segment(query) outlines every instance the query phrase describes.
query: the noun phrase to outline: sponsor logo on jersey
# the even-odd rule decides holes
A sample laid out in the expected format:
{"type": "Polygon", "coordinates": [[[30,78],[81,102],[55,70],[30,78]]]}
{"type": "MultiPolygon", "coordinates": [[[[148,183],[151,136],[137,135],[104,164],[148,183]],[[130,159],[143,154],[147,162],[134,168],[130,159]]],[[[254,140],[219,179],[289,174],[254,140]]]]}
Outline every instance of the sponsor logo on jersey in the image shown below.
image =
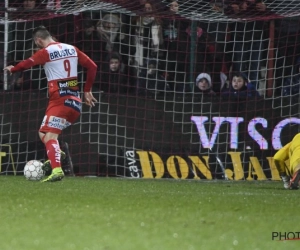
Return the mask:
{"type": "Polygon", "coordinates": [[[71,125],[71,123],[66,120],[66,119],[58,117],[52,116],[50,116],[49,119],[48,123],[48,127],[55,128],[61,130],[62,130],[71,125]]]}
{"type": "Polygon", "coordinates": [[[73,80],[66,81],[60,82],[58,82],[58,86],[60,89],[63,88],[75,87],[79,84],[78,83],[77,79],[73,80]]]}
{"type": "Polygon", "coordinates": [[[75,91],[70,89],[60,89],[59,92],[59,94],[61,97],[70,95],[73,96],[80,98],[80,96],[79,91],[75,91]]]}
{"type": "Polygon", "coordinates": [[[64,103],[64,105],[74,109],[79,112],[81,112],[82,107],[82,103],[78,101],[70,99],[66,99],[64,103]]]}
{"type": "Polygon", "coordinates": [[[53,60],[54,60],[66,57],[73,56],[76,54],[76,50],[74,49],[64,49],[62,50],[57,50],[49,53],[50,59],[53,60]]]}

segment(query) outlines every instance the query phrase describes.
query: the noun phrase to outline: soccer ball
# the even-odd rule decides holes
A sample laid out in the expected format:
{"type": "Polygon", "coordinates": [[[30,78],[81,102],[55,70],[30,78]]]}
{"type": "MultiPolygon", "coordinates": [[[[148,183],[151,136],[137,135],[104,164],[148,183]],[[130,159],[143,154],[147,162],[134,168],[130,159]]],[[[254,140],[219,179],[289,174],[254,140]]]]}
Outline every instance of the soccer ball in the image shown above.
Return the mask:
{"type": "Polygon", "coordinates": [[[27,180],[40,180],[42,179],[44,175],[44,170],[43,172],[42,167],[43,163],[40,161],[36,160],[32,160],[28,162],[27,162],[24,168],[24,175],[27,180]]]}

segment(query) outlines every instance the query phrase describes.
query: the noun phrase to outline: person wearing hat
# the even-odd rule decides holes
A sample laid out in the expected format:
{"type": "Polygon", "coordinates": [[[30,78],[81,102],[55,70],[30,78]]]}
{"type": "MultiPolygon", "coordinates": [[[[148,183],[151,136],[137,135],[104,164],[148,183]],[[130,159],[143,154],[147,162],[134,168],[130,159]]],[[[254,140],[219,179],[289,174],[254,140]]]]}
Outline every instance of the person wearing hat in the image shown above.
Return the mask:
{"type": "Polygon", "coordinates": [[[200,92],[208,94],[212,94],[215,95],[215,93],[212,89],[212,83],[211,76],[209,74],[205,73],[202,73],[198,75],[196,79],[195,90],[194,92],[200,92]]]}

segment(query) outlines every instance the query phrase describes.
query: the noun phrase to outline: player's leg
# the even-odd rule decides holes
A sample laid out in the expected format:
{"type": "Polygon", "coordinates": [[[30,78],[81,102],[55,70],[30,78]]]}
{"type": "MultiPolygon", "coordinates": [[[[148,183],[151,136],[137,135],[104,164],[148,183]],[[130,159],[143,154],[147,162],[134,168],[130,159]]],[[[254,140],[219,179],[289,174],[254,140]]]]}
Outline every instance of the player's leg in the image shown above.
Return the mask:
{"type": "MultiPolygon", "coordinates": [[[[48,158],[49,159],[45,161],[42,167],[43,171],[47,172],[51,170],[52,170],[51,163],[50,159],[48,158]]],[[[44,142],[44,138],[46,137],[46,133],[40,132],[39,130],[39,136],[42,142],[44,142]]],[[[66,155],[64,151],[60,150],[60,152],[61,156],[60,154],[61,161],[65,159],[66,157],[66,155]]]]}
{"type": "Polygon", "coordinates": [[[45,115],[39,131],[39,135],[46,148],[47,155],[49,160],[48,165],[51,165],[51,171],[52,169],[51,175],[42,180],[42,182],[51,181],[51,182],[60,180],[64,177],[64,173],[61,167],[61,151],[59,143],[58,138],[64,128],[69,125],[69,124],[64,117],[61,117],[61,113],[62,107],[60,106],[55,106],[51,108],[48,108],[45,115]]]}
{"type": "Polygon", "coordinates": [[[67,107],[63,105],[53,107],[50,109],[48,109],[45,116],[40,129],[40,136],[46,147],[48,157],[50,161],[52,170],[52,174],[41,182],[56,181],[60,180],[64,177],[64,173],[61,167],[61,150],[58,141],[58,137],[61,133],[63,129],[67,128],[69,126],[77,120],[80,114],[79,106],[81,107],[81,103],[78,103],[75,108],[71,107],[67,107]]]}
{"type": "MultiPolygon", "coordinates": [[[[51,170],[52,170],[51,163],[49,159],[45,161],[42,166],[43,171],[47,172],[51,170]]],[[[61,150],[60,152],[61,154],[61,161],[62,161],[66,158],[66,154],[65,152],[61,150]]]]}
{"type": "MultiPolygon", "coordinates": [[[[42,139],[45,145],[48,157],[52,170],[52,171],[51,175],[44,179],[42,182],[51,181],[51,182],[56,181],[62,180],[64,176],[63,169],[62,171],[61,164],[61,152],[59,144],[57,139],[58,139],[59,134],[56,132],[46,132],[42,139]]],[[[43,134],[43,132],[39,132],[39,134],[43,134]]]]}
{"type": "Polygon", "coordinates": [[[290,181],[291,175],[289,170],[289,166],[285,165],[285,162],[274,159],[274,162],[277,169],[279,173],[281,179],[283,183],[283,185],[285,189],[289,189],[290,187],[290,181]],[[284,171],[280,171],[283,167],[284,169],[284,171]],[[287,173],[288,171],[288,175],[287,173]]]}
{"type": "MultiPolygon", "coordinates": [[[[294,158],[290,165],[291,167],[291,169],[292,177],[290,181],[290,185],[289,188],[292,189],[297,189],[299,188],[300,176],[300,158],[298,158],[295,160],[294,158]]],[[[300,153],[299,151],[298,153],[300,153]]],[[[297,157],[299,157],[298,155],[297,157]]]]}
{"type": "Polygon", "coordinates": [[[291,175],[290,170],[290,166],[286,166],[285,162],[289,157],[289,150],[291,143],[288,143],[275,154],[273,158],[274,160],[275,165],[283,182],[285,190],[290,188],[290,179],[291,175]]]}
{"type": "Polygon", "coordinates": [[[295,136],[292,142],[290,149],[290,170],[292,177],[290,181],[290,189],[297,189],[299,188],[300,176],[300,136],[295,136]]]}
{"type": "Polygon", "coordinates": [[[297,189],[299,188],[300,176],[300,164],[298,164],[295,168],[296,170],[293,175],[292,179],[290,181],[290,189],[297,189]]]}

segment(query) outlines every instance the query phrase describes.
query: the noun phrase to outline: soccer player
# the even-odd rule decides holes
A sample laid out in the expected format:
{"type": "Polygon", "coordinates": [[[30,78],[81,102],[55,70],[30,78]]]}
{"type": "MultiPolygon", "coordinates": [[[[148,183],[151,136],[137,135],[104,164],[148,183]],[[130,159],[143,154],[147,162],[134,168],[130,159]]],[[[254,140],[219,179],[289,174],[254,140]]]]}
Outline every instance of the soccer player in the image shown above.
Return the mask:
{"type": "Polygon", "coordinates": [[[61,152],[59,144],[57,140],[63,129],[69,126],[77,120],[81,112],[82,104],[79,91],[79,85],[77,77],[77,71],[78,63],[82,66],[87,69],[87,73],[86,82],[84,86],[84,101],[88,106],[93,107],[97,101],[91,92],[91,88],[94,82],[97,69],[96,64],[85,54],[77,48],[69,44],[61,43],[54,40],[47,29],[42,25],[33,30],[33,39],[35,43],[40,49],[32,56],[14,66],[11,65],[4,68],[4,70],[13,73],[25,70],[36,65],[43,65],[46,75],[48,83],[49,101],[39,132],[39,137],[45,145],[47,153],[52,169],[52,173],[41,182],[50,182],[62,180],[65,175],[61,167],[61,152]]]}
{"type": "Polygon", "coordinates": [[[299,187],[300,175],[300,133],[299,133],[294,136],[294,137],[291,142],[287,144],[277,152],[274,156],[274,161],[277,169],[284,184],[284,188],[289,189],[298,189],[299,187]],[[285,165],[285,161],[286,161],[289,160],[289,165],[285,165]],[[290,176],[292,176],[291,180],[290,176]],[[288,176],[287,174],[288,171],[288,176]]]}

